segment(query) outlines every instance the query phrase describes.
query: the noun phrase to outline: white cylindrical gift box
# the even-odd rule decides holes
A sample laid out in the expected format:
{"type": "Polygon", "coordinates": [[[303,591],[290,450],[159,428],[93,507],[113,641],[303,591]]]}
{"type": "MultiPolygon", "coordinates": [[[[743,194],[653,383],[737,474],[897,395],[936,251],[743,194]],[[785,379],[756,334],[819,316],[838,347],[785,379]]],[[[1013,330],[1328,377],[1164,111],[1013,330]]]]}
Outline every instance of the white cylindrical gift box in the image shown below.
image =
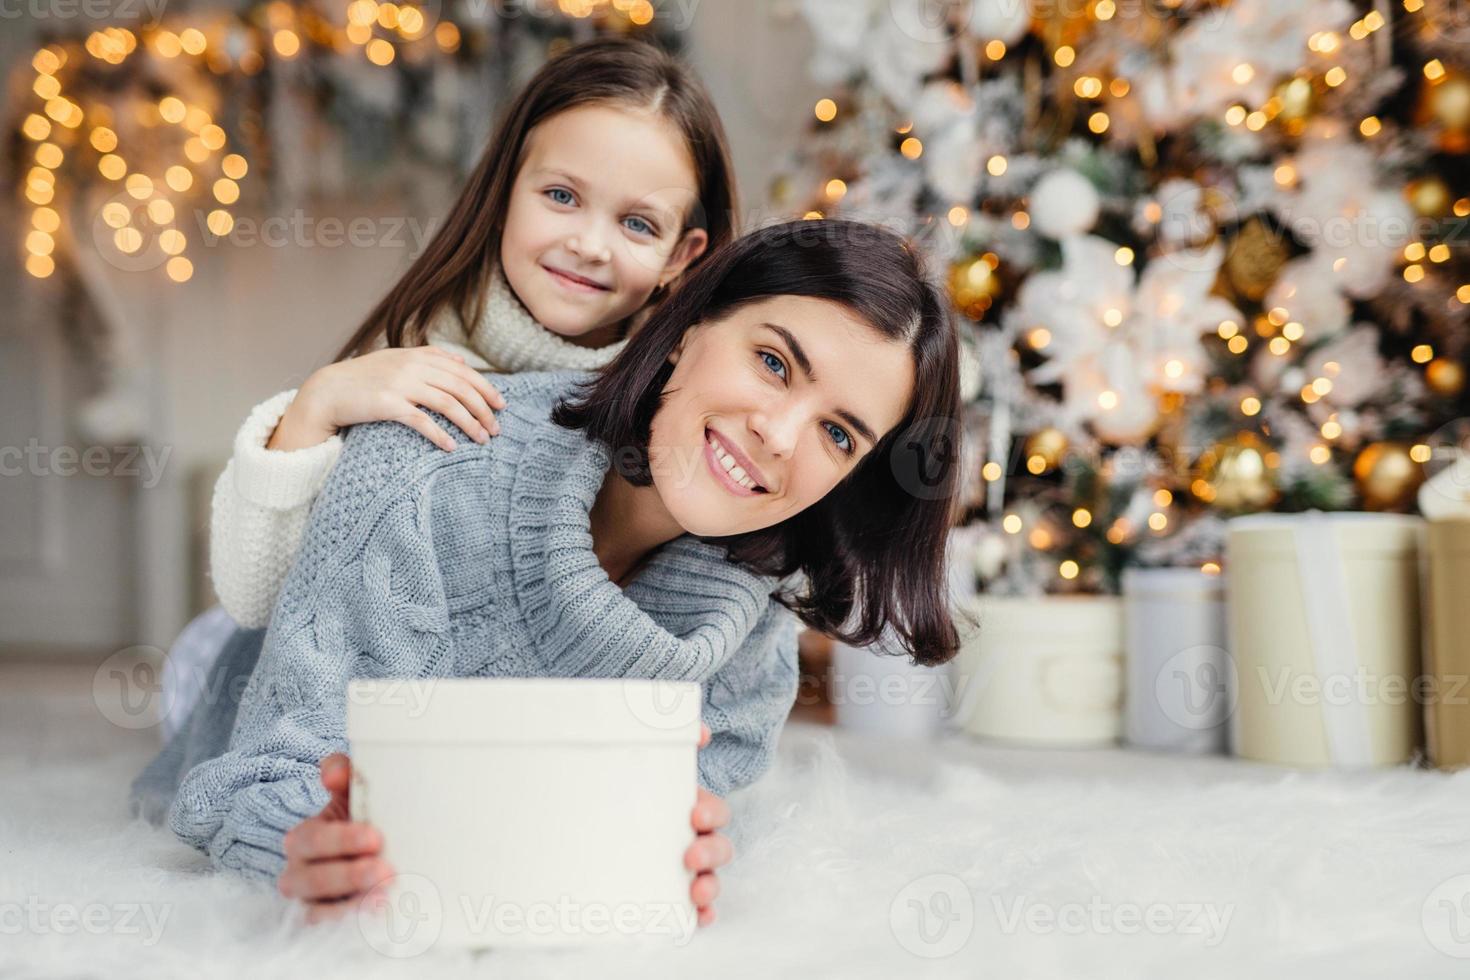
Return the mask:
{"type": "Polygon", "coordinates": [[[956,716],[965,730],[975,735],[1037,745],[1098,745],[1116,742],[1121,732],[1121,604],[1115,596],[985,597],[972,606],[979,627],[964,638],[956,663],[954,683],[960,706],[956,716]]]}
{"type": "Polygon", "coordinates": [[[1248,759],[1306,767],[1358,768],[1410,761],[1421,743],[1421,711],[1417,702],[1420,632],[1418,552],[1423,522],[1417,517],[1387,514],[1313,513],[1254,515],[1230,520],[1227,533],[1229,646],[1235,663],[1237,698],[1230,728],[1233,752],[1248,759]]]}
{"type": "Polygon", "coordinates": [[[654,943],[687,941],[697,923],[682,855],[694,839],[689,820],[696,800],[701,691],[696,683],[617,679],[457,678],[355,680],[349,684],[347,717],[353,774],[351,818],[370,822],[384,834],[384,857],[396,871],[382,921],[366,917],[372,943],[389,954],[412,954],[431,944],[451,947],[570,945],[635,937],[654,943]]]}
{"type": "Polygon", "coordinates": [[[1191,568],[1127,568],[1122,575],[1125,642],[1125,685],[1124,730],[1126,742],[1140,747],[1194,753],[1222,753],[1227,751],[1231,664],[1226,647],[1225,592],[1222,576],[1191,568]]]}
{"type": "Polygon", "coordinates": [[[932,667],[912,664],[907,656],[890,653],[883,647],[853,647],[834,640],[829,692],[839,726],[868,734],[917,739],[930,738],[940,729],[942,720],[952,712],[948,664],[932,667]]]}

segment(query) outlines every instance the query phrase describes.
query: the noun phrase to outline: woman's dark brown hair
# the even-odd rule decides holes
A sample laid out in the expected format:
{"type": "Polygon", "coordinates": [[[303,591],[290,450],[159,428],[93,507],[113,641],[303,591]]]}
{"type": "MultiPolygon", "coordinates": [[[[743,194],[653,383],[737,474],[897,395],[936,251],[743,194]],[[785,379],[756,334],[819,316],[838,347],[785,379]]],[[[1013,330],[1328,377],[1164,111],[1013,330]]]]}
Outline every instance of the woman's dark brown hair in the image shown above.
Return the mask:
{"type": "Polygon", "coordinates": [[[842,305],[885,337],[908,347],[914,363],[914,389],[906,413],[846,478],[818,502],[780,524],[759,531],[711,540],[726,544],[729,558],[767,575],[803,574],[797,591],[787,589],[777,597],[811,627],[854,645],[897,644],[919,664],[942,664],[957,652],[959,638],[949,609],[945,553],[958,477],[959,353],[956,331],[912,244],[877,226],[842,220],[814,220],[772,225],[743,236],[709,257],[654,313],[621,355],[556,407],[551,418],[564,427],[582,429],[611,448],[619,472],[637,486],[651,484],[647,453],[651,423],[673,369],[667,359],[687,330],[702,322],[716,321],[755,300],[784,295],[818,298],[842,305]]]}
{"type": "Polygon", "coordinates": [[[704,86],[691,69],[652,43],[609,37],[574,45],[545,63],[512,102],[445,221],[421,255],[367,317],[337,355],[338,360],[369,351],[382,339],[391,348],[425,344],[428,325],[439,310],[450,305],[466,324],[480,319],[484,281],[497,261],[511,190],[522,162],[529,133],[539,123],[560,112],[585,105],[606,104],[656,110],[680,130],[693,160],[699,199],[684,227],[702,227],[709,236],[706,256],[733,237],[737,205],[726,137],[718,114],[704,86]]]}

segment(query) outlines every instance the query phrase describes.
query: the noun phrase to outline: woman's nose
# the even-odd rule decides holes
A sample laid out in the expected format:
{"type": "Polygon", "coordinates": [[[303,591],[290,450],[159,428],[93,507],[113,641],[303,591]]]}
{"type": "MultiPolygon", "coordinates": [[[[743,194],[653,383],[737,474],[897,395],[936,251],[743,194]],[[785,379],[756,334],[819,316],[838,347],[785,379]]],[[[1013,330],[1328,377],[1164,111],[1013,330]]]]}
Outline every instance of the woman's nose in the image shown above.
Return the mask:
{"type": "Polygon", "coordinates": [[[792,412],[757,412],[750,415],[750,426],[760,440],[765,451],[774,457],[789,458],[794,451],[796,446],[800,424],[792,412]]]}

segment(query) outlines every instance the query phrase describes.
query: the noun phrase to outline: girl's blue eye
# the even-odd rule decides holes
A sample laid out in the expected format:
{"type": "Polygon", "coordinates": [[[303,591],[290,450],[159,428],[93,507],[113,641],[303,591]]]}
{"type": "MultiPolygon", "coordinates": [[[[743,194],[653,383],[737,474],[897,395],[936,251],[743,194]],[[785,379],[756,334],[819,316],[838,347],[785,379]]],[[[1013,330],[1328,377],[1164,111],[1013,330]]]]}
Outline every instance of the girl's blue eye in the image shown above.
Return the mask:
{"type": "Polygon", "coordinates": [[[555,203],[567,205],[574,203],[575,200],[572,194],[564,188],[557,187],[549,189],[546,193],[555,203]],[[565,199],[557,196],[562,194],[565,199]]]}
{"type": "Polygon", "coordinates": [[[651,235],[655,233],[653,227],[643,218],[634,216],[626,219],[627,225],[631,230],[638,234],[644,234],[651,235]],[[637,227],[633,227],[636,222],[637,227]]]}

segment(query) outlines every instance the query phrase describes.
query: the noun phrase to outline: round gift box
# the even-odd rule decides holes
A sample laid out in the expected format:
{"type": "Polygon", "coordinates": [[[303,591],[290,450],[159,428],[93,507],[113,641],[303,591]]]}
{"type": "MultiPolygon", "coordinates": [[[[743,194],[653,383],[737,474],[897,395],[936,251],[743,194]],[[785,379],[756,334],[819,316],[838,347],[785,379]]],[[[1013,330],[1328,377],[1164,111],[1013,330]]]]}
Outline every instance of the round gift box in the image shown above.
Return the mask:
{"type": "Polygon", "coordinates": [[[1193,568],[1127,568],[1122,575],[1125,641],[1125,671],[1124,726],[1126,742],[1139,747],[1194,753],[1221,753],[1226,751],[1231,690],[1229,684],[1230,662],[1225,643],[1225,590],[1222,577],[1193,568]]]}
{"type": "Polygon", "coordinates": [[[1115,596],[984,597],[972,605],[979,627],[964,638],[956,663],[955,690],[959,702],[958,719],[965,731],[979,736],[1037,745],[1080,746],[1116,743],[1121,731],[1121,604],[1115,596]]]}
{"type": "Polygon", "coordinates": [[[697,923],[682,855],[693,840],[689,819],[696,800],[700,689],[696,683],[625,679],[453,678],[354,680],[349,684],[347,722],[353,773],[350,801],[352,819],[370,822],[384,834],[384,857],[396,872],[380,916],[360,916],[373,944],[391,955],[413,955],[432,945],[458,947],[571,945],[632,938],[655,943],[688,941],[697,923]]]}
{"type": "Polygon", "coordinates": [[[1355,768],[1402,763],[1412,758],[1419,743],[1421,713],[1415,699],[1419,660],[1418,548],[1423,521],[1407,515],[1353,513],[1255,514],[1230,520],[1227,531],[1229,648],[1234,657],[1237,698],[1230,729],[1233,751],[1244,758],[1296,766],[1355,768]]]}
{"type": "Polygon", "coordinates": [[[932,667],[912,664],[908,656],[889,652],[883,647],[854,647],[834,640],[829,694],[839,726],[868,734],[921,740],[935,736],[943,721],[951,712],[948,664],[932,667]]]}
{"type": "Polygon", "coordinates": [[[1433,764],[1446,770],[1470,766],[1470,604],[1465,603],[1465,583],[1470,580],[1470,520],[1433,520],[1427,524],[1427,546],[1425,672],[1432,682],[1425,710],[1428,755],[1433,764]]]}

